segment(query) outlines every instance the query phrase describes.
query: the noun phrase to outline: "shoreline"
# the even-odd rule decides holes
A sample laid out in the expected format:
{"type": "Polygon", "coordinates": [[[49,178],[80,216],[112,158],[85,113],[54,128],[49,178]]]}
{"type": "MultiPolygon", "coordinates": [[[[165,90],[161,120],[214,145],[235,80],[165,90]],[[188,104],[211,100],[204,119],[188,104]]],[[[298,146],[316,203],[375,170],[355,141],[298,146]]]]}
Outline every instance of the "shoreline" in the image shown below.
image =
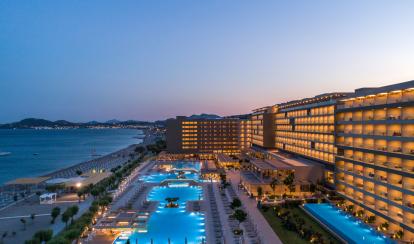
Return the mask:
{"type": "Polygon", "coordinates": [[[129,155],[128,154],[133,152],[136,147],[142,144],[143,143],[138,143],[140,144],[132,144],[126,147],[108,154],[102,155],[97,157],[90,160],[84,161],[67,167],[59,169],[49,173],[39,176],[40,177],[44,177],[57,178],[63,173],[70,171],[75,171],[80,168],[84,166],[88,167],[87,166],[93,163],[104,163],[103,161],[105,160],[116,159],[120,157],[125,158],[129,155]]]}
{"type": "MultiPolygon", "coordinates": [[[[79,175],[75,172],[80,169],[84,173],[92,171],[94,169],[96,169],[108,171],[112,168],[116,167],[125,163],[129,160],[135,159],[128,156],[136,152],[133,152],[137,146],[144,146],[144,147],[153,141],[153,136],[149,131],[148,127],[147,129],[137,129],[143,132],[142,134],[134,136],[135,139],[139,139],[143,140],[140,143],[132,144],[115,151],[99,156],[95,158],[84,161],[52,171],[47,173],[25,177],[22,178],[26,178],[49,177],[49,179],[58,178],[65,178],[76,177],[79,175]]],[[[12,185],[7,185],[6,182],[0,185],[0,191],[6,191],[12,185]]],[[[10,181],[12,181],[20,178],[16,178],[10,181]]]]}

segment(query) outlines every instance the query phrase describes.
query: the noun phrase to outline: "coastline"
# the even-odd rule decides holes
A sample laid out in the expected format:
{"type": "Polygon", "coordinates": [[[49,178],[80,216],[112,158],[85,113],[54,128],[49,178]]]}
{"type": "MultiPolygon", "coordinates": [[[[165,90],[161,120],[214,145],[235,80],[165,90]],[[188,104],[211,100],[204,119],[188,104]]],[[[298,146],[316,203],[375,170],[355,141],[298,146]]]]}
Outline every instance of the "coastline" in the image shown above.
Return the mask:
{"type": "MultiPolygon", "coordinates": [[[[103,169],[103,167],[106,172],[117,166],[122,165],[130,160],[134,160],[134,157],[131,158],[130,155],[134,154],[134,151],[137,146],[144,146],[152,142],[154,138],[151,134],[149,129],[139,129],[143,132],[142,137],[138,136],[134,137],[134,138],[143,140],[140,143],[132,144],[120,149],[89,160],[84,161],[49,172],[42,174],[36,175],[32,175],[25,178],[48,177],[51,179],[56,178],[67,178],[79,176],[76,171],[80,170],[84,173],[88,172],[94,169],[103,169]]],[[[6,191],[11,187],[5,183],[0,184],[0,191],[6,191]]],[[[17,177],[12,180],[18,179],[17,177]]]]}

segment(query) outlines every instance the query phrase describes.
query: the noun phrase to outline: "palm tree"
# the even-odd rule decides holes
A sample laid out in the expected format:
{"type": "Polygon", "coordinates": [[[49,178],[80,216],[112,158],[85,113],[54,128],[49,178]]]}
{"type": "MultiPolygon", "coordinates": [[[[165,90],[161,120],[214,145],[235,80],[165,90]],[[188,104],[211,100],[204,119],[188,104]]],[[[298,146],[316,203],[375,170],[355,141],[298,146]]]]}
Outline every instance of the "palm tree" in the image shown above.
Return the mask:
{"type": "Polygon", "coordinates": [[[263,194],[263,190],[262,187],[259,186],[257,189],[257,193],[259,198],[261,198],[263,194]]]}
{"type": "Polygon", "coordinates": [[[273,195],[275,195],[275,191],[276,187],[279,183],[279,180],[276,178],[275,178],[271,181],[270,186],[271,187],[273,191],[273,195]]]}
{"type": "Polygon", "coordinates": [[[289,189],[289,192],[290,194],[293,186],[294,180],[295,177],[294,172],[290,172],[288,176],[283,180],[283,184],[289,189]]]}
{"type": "Polygon", "coordinates": [[[8,233],[6,230],[2,235],[2,238],[1,239],[3,243],[3,239],[7,237],[8,233]]]}
{"type": "Polygon", "coordinates": [[[59,207],[54,207],[51,212],[51,215],[52,219],[51,223],[54,224],[56,218],[59,216],[60,212],[61,211],[59,207]]]}
{"type": "Polygon", "coordinates": [[[71,223],[73,223],[73,219],[76,214],[78,213],[79,209],[80,208],[76,205],[73,205],[73,206],[69,208],[70,215],[71,219],[71,223]]]}
{"type": "Polygon", "coordinates": [[[83,190],[78,190],[77,193],[78,198],[78,202],[80,203],[82,195],[84,195],[83,190]]]}
{"type": "Polygon", "coordinates": [[[231,216],[238,221],[238,228],[240,231],[240,224],[246,220],[247,218],[247,213],[246,213],[242,210],[241,209],[237,209],[231,216]]]}
{"type": "Polygon", "coordinates": [[[67,222],[69,221],[70,217],[68,212],[66,211],[62,214],[61,218],[62,222],[66,223],[65,224],[65,228],[67,228],[67,222]]]}
{"type": "Polygon", "coordinates": [[[23,225],[23,230],[26,230],[26,220],[22,218],[21,217],[20,221],[23,225]]]}
{"type": "Polygon", "coordinates": [[[231,201],[231,206],[229,206],[233,209],[237,209],[237,208],[241,207],[242,204],[239,198],[234,198],[232,202],[231,201]]]}

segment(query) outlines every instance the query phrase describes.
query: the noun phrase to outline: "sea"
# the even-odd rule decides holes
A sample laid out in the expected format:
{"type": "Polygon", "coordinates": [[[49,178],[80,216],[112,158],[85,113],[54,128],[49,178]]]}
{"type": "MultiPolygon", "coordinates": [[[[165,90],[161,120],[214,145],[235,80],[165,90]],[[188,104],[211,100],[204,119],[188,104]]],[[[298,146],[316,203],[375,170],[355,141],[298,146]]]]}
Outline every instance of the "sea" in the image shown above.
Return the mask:
{"type": "Polygon", "coordinates": [[[40,130],[30,129],[18,129],[14,130],[0,129],[0,152],[9,152],[12,154],[5,156],[0,156],[0,185],[15,178],[39,176],[89,160],[93,159],[95,155],[105,155],[127,147],[129,145],[141,143],[142,139],[137,138],[143,135],[143,130],[127,129],[66,129],[62,130],[54,129],[44,129],[40,130]]]}

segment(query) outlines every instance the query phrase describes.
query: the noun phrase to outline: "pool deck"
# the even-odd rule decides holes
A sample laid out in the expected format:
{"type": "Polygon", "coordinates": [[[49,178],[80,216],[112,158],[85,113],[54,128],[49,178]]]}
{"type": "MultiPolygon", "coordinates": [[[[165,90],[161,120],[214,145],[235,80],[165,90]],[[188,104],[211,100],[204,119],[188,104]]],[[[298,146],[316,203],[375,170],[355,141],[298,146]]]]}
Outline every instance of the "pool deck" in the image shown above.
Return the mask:
{"type": "MultiPolygon", "coordinates": [[[[245,207],[249,215],[252,219],[256,226],[260,236],[263,243],[279,244],[283,244],[279,237],[276,234],[261,213],[257,207],[257,202],[253,199],[248,196],[243,192],[239,190],[236,190],[237,195],[240,199],[245,207]]],[[[234,189],[238,189],[238,184],[240,181],[240,176],[239,172],[228,171],[227,174],[234,189]]]]}
{"type": "MultiPolygon", "coordinates": [[[[142,181],[141,176],[153,173],[159,173],[159,171],[154,169],[156,162],[148,160],[139,166],[127,179],[121,190],[117,194],[108,212],[113,214],[124,211],[126,209],[130,208],[134,211],[141,211],[143,206],[146,203],[155,203],[155,209],[152,205],[151,210],[146,211],[155,210],[159,203],[157,202],[146,201],[149,191],[155,186],[163,185],[163,182],[155,183],[142,181]]],[[[186,208],[188,212],[202,212],[206,213],[205,224],[207,243],[215,243],[212,241],[210,242],[208,238],[214,238],[214,234],[210,233],[213,222],[208,220],[208,216],[210,216],[210,212],[207,204],[206,197],[204,200],[198,201],[198,200],[186,202],[186,208]]],[[[101,232],[94,232],[89,239],[84,243],[112,243],[116,237],[111,235],[104,234],[101,232]]],[[[192,185],[198,185],[205,189],[209,183],[196,182],[193,180],[187,180],[192,185]]],[[[104,220],[105,218],[98,220],[98,224],[104,220]]],[[[204,190],[204,198],[206,196],[206,192],[204,190]]],[[[101,229],[106,229],[103,225],[101,229]]],[[[230,244],[232,242],[225,242],[230,244]]]]}

